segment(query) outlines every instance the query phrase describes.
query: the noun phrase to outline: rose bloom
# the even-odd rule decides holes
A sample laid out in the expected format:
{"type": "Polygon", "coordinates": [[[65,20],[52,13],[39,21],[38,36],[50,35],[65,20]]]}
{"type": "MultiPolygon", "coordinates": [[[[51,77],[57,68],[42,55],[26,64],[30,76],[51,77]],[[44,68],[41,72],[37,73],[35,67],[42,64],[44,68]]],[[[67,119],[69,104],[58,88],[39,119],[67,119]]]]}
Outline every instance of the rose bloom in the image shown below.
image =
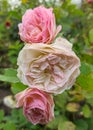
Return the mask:
{"type": "Polygon", "coordinates": [[[38,6],[40,7],[37,7],[32,10],[33,9],[28,9],[25,13],[22,18],[22,23],[21,23],[18,25],[19,29],[19,34],[22,41],[29,43],[41,43],[39,42],[47,43],[47,44],[52,42],[55,37],[61,29],[61,26],[58,26],[56,29],[55,17],[52,11],[54,10],[51,8],[48,9],[42,6],[38,6]]]}
{"type": "Polygon", "coordinates": [[[15,97],[17,101],[17,103],[16,107],[22,107],[23,105],[23,111],[24,115],[28,120],[34,124],[34,125],[39,123],[40,124],[45,124],[52,120],[54,117],[54,104],[52,96],[47,93],[34,88],[34,89],[29,88],[17,94],[16,95],[15,97]]]}
{"type": "Polygon", "coordinates": [[[80,65],[80,61],[79,59],[72,50],[72,44],[70,43],[65,39],[61,38],[57,38],[54,44],[49,45],[41,43],[39,44],[35,44],[29,45],[31,44],[26,44],[22,50],[20,52],[18,58],[18,63],[17,63],[19,67],[18,70],[18,74],[17,74],[22,83],[29,86],[29,87],[33,88],[33,86],[34,86],[39,89],[47,92],[57,94],[61,93],[65,90],[70,88],[74,83],[76,78],[79,74],[80,73],[79,69],[80,65]]]}
{"type": "Polygon", "coordinates": [[[92,3],[93,1],[93,0],[87,0],[88,3],[92,3]]]}

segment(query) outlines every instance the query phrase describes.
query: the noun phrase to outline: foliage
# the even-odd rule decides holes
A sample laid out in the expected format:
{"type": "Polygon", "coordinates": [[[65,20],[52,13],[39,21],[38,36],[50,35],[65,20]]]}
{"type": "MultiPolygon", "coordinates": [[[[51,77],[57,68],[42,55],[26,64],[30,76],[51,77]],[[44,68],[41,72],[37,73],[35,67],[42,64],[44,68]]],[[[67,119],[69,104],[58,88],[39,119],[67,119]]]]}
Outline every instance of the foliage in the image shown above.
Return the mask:
{"type": "Polygon", "coordinates": [[[0,76],[0,80],[3,81],[2,87],[5,87],[4,81],[11,85],[10,86],[12,93],[15,94],[25,89],[27,86],[21,84],[16,75],[16,71],[17,65],[16,65],[18,53],[23,46],[22,40],[21,42],[18,35],[18,24],[21,20],[21,18],[26,9],[35,7],[38,5],[42,4],[48,7],[53,7],[55,15],[56,15],[57,24],[61,24],[63,28],[59,36],[61,36],[65,37],[73,43],[73,49],[81,59],[81,67],[80,69],[81,73],[74,85],[70,90],[66,91],[60,95],[54,96],[55,104],[55,119],[51,122],[48,124],[43,126],[39,125],[34,126],[25,119],[22,113],[21,109],[16,110],[18,109],[11,110],[11,114],[9,115],[4,115],[5,112],[2,110],[0,110],[0,129],[9,130],[30,130],[28,129],[35,130],[58,130],[92,130],[93,128],[93,22],[93,4],[88,4],[85,0],[82,5],[80,9],[76,7],[76,5],[71,4],[71,0],[59,0],[59,3],[54,0],[47,1],[47,2],[44,0],[41,2],[37,0],[22,0],[22,4],[18,7],[13,10],[10,9],[9,5],[6,0],[1,0],[0,3],[0,24],[0,56],[1,54],[0,61],[0,68],[1,66],[0,72],[1,72],[0,76]]]}

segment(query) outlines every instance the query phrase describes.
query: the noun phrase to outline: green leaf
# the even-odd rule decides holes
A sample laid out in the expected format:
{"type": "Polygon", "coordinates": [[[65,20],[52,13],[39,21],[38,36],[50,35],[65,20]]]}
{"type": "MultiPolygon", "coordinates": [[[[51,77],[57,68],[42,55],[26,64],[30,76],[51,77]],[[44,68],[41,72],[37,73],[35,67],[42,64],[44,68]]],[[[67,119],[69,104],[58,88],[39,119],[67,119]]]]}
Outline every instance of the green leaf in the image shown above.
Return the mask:
{"type": "Polygon", "coordinates": [[[92,44],[93,41],[93,27],[89,32],[89,39],[92,44]]]}
{"type": "Polygon", "coordinates": [[[61,117],[56,117],[55,119],[47,124],[47,127],[51,129],[57,129],[60,118],[61,117]]]}
{"type": "Polygon", "coordinates": [[[88,75],[91,71],[91,66],[85,62],[81,62],[81,65],[80,70],[81,74],[86,75],[88,75]]]}
{"type": "Polygon", "coordinates": [[[76,130],[88,130],[88,125],[86,121],[81,119],[80,120],[76,120],[75,122],[76,126],[76,130]]]}
{"type": "Polygon", "coordinates": [[[92,93],[92,97],[89,98],[85,101],[92,106],[93,106],[93,95],[92,93]]]}
{"type": "Polygon", "coordinates": [[[4,130],[16,130],[16,127],[14,123],[12,122],[7,122],[4,127],[4,130]]]}
{"type": "Polygon", "coordinates": [[[4,72],[5,73],[0,75],[0,80],[3,81],[13,83],[19,82],[19,79],[17,77],[17,71],[14,69],[8,68],[10,69],[5,69],[4,72]]]}
{"type": "Polygon", "coordinates": [[[66,121],[66,117],[62,116],[59,116],[57,117],[52,121],[47,124],[47,127],[51,129],[57,129],[58,127],[59,122],[61,122],[66,121]]]}
{"type": "Polygon", "coordinates": [[[17,73],[16,69],[11,68],[7,68],[6,70],[5,68],[5,75],[10,76],[16,76],[17,74],[17,73]]]}
{"type": "Polygon", "coordinates": [[[17,77],[13,77],[12,75],[12,77],[10,76],[0,75],[0,80],[3,81],[13,83],[19,82],[19,79],[17,77]]]}
{"type": "Polygon", "coordinates": [[[0,110],[0,121],[2,121],[4,117],[4,111],[2,110],[0,110]]]}
{"type": "Polygon", "coordinates": [[[58,130],[76,130],[76,128],[75,124],[69,121],[65,121],[61,122],[61,120],[59,123],[58,130]]]}
{"type": "Polygon", "coordinates": [[[14,94],[15,94],[26,89],[27,87],[27,86],[19,82],[18,83],[12,84],[11,89],[14,94]]]}
{"type": "Polygon", "coordinates": [[[92,64],[93,64],[93,55],[92,54],[88,54],[88,52],[82,52],[82,55],[81,60],[82,60],[86,61],[89,65],[92,64]]]}
{"type": "Polygon", "coordinates": [[[91,74],[87,75],[83,75],[81,74],[77,79],[77,83],[80,87],[81,86],[82,89],[88,91],[93,91],[93,75],[91,74]]]}
{"type": "Polygon", "coordinates": [[[93,93],[93,66],[84,62],[81,63],[81,68],[80,69],[81,73],[79,77],[77,78],[77,82],[76,82],[78,86],[80,86],[82,90],[81,92],[84,96],[84,97],[92,95],[91,96],[93,95],[92,91],[93,93]]]}
{"type": "Polygon", "coordinates": [[[68,95],[67,92],[63,92],[62,94],[57,95],[54,97],[55,103],[57,106],[64,110],[65,110],[65,105],[68,99],[68,95]]]}
{"type": "Polygon", "coordinates": [[[88,118],[91,117],[91,113],[92,114],[90,109],[88,105],[87,104],[85,105],[84,106],[82,109],[84,117],[88,118]]]}
{"type": "MultiPolygon", "coordinates": [[[[85,91],[87,90],[82,90],[82,93],[84,97],[88,100],[89,98],[89,100],[93,98],[93,91],[89,90],[85,91]]],[[[92,104],[93,104],[93,103],[92,102],[92,104]]]]}

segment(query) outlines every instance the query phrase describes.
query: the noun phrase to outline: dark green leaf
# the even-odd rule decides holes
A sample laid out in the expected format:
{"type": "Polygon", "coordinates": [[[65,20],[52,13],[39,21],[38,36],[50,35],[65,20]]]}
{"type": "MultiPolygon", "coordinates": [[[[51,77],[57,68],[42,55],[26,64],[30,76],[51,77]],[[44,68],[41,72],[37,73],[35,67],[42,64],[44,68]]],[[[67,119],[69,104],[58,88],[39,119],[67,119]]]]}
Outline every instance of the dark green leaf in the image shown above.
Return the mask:
{"type": "Polygon", "coordinates": [[[75,122],[76,126],[76,130],[88,130],[88,126],[87,122],[81,119],[80,120],[76,120],[75,122]]]}
{"type": "Polygon", "coordinates": [[[93,130],[93,117],[89,118],[86,119],[86,120],[88,124],[89,128],[89,130],[93,130]]]}

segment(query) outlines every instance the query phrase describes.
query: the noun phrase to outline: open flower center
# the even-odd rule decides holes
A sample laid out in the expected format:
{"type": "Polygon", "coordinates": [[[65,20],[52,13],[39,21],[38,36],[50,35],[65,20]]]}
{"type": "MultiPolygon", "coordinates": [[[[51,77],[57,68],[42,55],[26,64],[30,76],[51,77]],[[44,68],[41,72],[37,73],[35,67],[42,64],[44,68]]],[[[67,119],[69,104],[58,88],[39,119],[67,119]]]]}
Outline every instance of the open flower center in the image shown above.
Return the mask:
{"type": "Polygon", "coordinates": [[[64,81],[65,77],[65,74],[63,74],[67,71],[66,70],[71,68],[72,66],[71,62],[74,63],[71,61],[71,57],[70,59],[69,57],[67,61],[66,57],[58,55],[52,54],[47,54],[49,55],[45,55],[41,56],[37,59],[33,61],[33,62],[29,64],[29,70],[30,70],[26,75],[30,84],[34,84],[35,86],[39,84],[42,89],[43,86],[46,90],[49,85],[50,87],[51,90],[51,86],[50,85],[55,86],[59,84],[60,87],[63,79],[64,81]],[[68,61],[70,62],[67,62],[68,61]]]}

